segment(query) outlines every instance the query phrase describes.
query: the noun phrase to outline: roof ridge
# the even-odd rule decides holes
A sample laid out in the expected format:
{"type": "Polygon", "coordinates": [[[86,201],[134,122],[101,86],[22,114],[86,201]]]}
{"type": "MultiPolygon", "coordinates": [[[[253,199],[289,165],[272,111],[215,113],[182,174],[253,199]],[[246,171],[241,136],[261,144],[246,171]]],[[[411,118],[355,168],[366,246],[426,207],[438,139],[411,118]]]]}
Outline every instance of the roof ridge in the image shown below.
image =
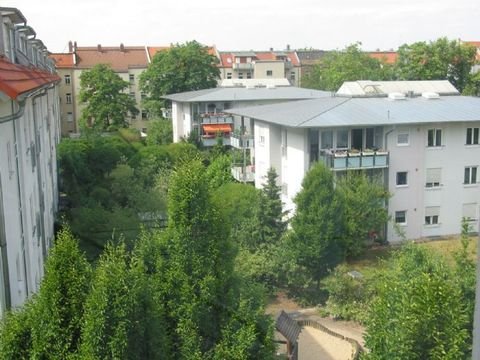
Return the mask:
{"type": "MultiPolygon", "coordinates": [[[[296,125],[297,127],[302,125],[309,121],[330,111],[352,99],[353,98],[345,98],[345,101],[343,101],[340,103],[335,105],[330,108],[319,113],[296,125]]],[[[313,100],[326,99],[324,98],[319,98],[317,99],[311,99],[313,100]]]]}

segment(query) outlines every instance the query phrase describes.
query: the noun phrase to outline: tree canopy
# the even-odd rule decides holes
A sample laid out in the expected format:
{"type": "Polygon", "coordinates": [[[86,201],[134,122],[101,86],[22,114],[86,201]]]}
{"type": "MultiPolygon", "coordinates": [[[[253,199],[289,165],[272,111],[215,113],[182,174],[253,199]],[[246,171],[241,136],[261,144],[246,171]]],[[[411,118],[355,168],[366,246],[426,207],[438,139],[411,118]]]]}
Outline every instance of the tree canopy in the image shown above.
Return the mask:
{"type": "Polygon", "coordinates": [[[435,41],[429,42],[418,42],[411,44],[405,44],[399,47],[398,52],[398,59],[396,65],[396,74],[399,80],[439,80],[448,79],[461,93],[469,82],[471,68],[475,62],[475,56],[476,50],[473,46],[454,40],[449,40],[446,38],[440,38],[435,41]]]}
{"type": "Polygon", "coordinates": [[[197,90],[216,87],[220,73],[217,65],[218,61],[216,57],[210,54],[207,47],[195,41],[191,41],[183,44],[177,44],[172,46],[167,50],[158,52],[153,58],[146,71],[143,72],[140,77],[140,86],[142,90],[147,96],[144,102],[144,106],[148,109],[151,114],[156,115],[161,114],[161,109],[164,105],[164,101],[161,97],[168,94],[197,90]]]}
{"type": "Polygon", "coordinates": [[[346,47],[344,50],[337,50],[329,52],[322,58],[321,62],[315,65],[310,73],[307,74],[302,80],[302,86],[304,87],[330,91],[337,91],[344,81],[371,80],[389,80],[389,66],[376,59],[372,58],[360,49],[360,43],[356,43],[346,47]]]}
{"type": "Polygon", "coordinates": [[[135,100],[130,97],[124,90],[128,88],[129,82],[125,81],[107,65],[103,64],[97,64],[91,70],[83,71],[80,77],[80,91],[79,98],[82,103],[86,104],[82,111],[82,121],[85,123],[89,121],[93,121],[93,127],[105,130],[111,125],[119,127],[127,127],[126,119],[129,114],[135,115],[139,112],[135,105],[135,100]]]}

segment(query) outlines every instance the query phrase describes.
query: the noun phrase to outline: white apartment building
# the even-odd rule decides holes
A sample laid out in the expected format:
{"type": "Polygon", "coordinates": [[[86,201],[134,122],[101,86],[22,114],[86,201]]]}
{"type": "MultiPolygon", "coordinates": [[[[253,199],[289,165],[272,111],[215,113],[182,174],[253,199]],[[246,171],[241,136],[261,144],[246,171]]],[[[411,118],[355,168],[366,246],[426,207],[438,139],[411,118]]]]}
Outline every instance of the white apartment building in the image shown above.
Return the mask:
{"type": "Polygon", "coordinates": [[[54,64],[48,57],[47,50],[39,39],[35,39],[35,33],[32,28],[26,25],[26,19],[18,9],[0,7],[0,259],[0,317],[7,308],[20,306],[30,295],[38,290],[43,274],[44,260],[54,238],[54,221],[57,210],[58,196],[56,149],[60,135],[58,83],[60,79],[54,72],[54,64]]]}
{"type": "Polygon", "coordinates": [[[294,198],[301,189],[302,180],[313,162],[322,161],[337,174],[355,170],[363,170],[382,177],[392,196],[387,204],[392,220],[387,229],[387,239],[392,242],[398,241],[402,238],[394,228],[399,227],[409,239],[442,236],[459,233],[462,216],[470,220],[473,231],[478,231],[477,219],[479,215],[480,193],[480,98],[462,96],[447,82],[437,82],[391,82],[387,84],[359,83],[344,84],[343,91],[350,87],[350,94],[293,102],[227,110],[229,114],[240,116],[253,122],[255,171],[255,186],[262,187],[268,169],[273,166],[279,175],[279,182],[282,186],[282,199],[287,209],[294,211],[294,198]]]}

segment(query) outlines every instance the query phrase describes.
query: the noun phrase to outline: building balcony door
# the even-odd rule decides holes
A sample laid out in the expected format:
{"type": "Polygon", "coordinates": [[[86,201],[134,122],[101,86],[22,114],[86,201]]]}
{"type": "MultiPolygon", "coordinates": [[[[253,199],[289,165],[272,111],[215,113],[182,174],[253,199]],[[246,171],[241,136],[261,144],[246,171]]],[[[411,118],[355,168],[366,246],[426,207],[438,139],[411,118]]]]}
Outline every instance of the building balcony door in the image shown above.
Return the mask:
{"type": "Polygon", "coordinates": [[[363,149],[363,137],[364,129],[352,129],[351,132],[351,148],[360,150],[363,149]]]}

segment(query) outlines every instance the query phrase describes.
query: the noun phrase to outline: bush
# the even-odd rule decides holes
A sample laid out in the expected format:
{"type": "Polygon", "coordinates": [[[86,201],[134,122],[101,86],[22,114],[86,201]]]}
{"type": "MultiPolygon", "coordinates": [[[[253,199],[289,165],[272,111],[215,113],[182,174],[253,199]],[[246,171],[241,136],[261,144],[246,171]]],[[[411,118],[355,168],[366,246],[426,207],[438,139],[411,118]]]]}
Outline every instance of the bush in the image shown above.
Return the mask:
{"type": "Polygon", "coordinates": [[[141,137],[140,132],[138,129],[132,128],[120,128],[118,131],[119,135],[126,141],[130,143],[137,142],[141,141],[141,137]]]}

